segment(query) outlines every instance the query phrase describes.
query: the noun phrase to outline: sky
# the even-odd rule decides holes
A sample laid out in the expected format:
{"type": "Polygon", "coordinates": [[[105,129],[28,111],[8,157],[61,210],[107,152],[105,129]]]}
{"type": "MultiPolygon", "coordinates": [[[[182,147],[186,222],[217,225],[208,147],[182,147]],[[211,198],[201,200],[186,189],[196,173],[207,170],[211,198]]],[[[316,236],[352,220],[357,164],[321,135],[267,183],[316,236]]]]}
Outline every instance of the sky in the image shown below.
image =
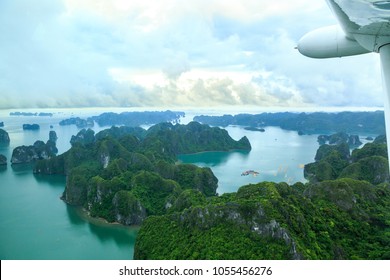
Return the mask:
{"type": "Polygon", "coordinates": [[[299,39],[309,31],[337,23],[324,0],[282,0],[276,1],[254,0],[36,0],[0,0],[0,109],[21,108],[123,107],[212,107],[225,106],[294,107],[371,107],[383,107],[380,62],[377,54],[321,60],[312,59],[302,56],[295,48],[299,39]]]}

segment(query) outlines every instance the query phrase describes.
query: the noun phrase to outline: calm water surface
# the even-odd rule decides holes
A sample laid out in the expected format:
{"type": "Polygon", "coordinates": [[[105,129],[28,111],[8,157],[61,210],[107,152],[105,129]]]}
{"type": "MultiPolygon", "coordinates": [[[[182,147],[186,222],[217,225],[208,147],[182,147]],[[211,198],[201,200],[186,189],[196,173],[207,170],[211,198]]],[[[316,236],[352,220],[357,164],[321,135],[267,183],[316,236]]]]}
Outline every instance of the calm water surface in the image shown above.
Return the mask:
{"type": "MultiPolygon", "coordinates": [[[[41,175],[37,176],[32,173],[32,167],[28,165],[9,165],[0,169],[0,259],[5,260],[10,259],[67,260],[100,259],[107,260],[132,259],[137,229],[118,225],[109,225],[102,221],[89,218],[80,209],[68,205],[60,199],[65,186],[65,176],[41,175]]],[[[51,124],[58,135],[57,146],[60,154],[70,149],[69,139],[79,131],[75,126],[59,126],[58,121],[71,116],[59,114],[55,117],[9,117],[7,112],[0,112],[0,121],[4,121],[5,127],[3,127],[9,134],[11,141],[10,146],[0,146],[0,153],[5,155],[9,161],[14,148],[21,145],[31,145],[37,140],[48,141],[51,124]],[[38,131],[22,131],[22,123],[38,123],[42,128],[38,131]]],[[[96,132],[104,128],[93,127],[96,132]]]]}
{"type": "Polygon", "coordinates": [[[313,161],[315,153],[318,148],[317,135],[307,135],[299,136],[297,132],[284,130],[274,127],[266,127],[265,132],[249,131],[245,130],[241,127],[227,127],[226,129],[233,138],[237,140],[243,136],[247,136],[252,146],[252,150],[249,152],[238,151],[232,152],[210,152],[188,155],[182,155],[178,158],[183,162],[188,163],[194,163],[200,166],[206,166],[211,168],[219,181],[218,193],[233,192],[237,190],[240,186],[252,183],[257,183],[262,181],[287,182],[291,184],[299,181],[304,182],[303,171],[303,165],[313,161]],[[241,173],[248,170],[253,170],[260,173],[256,176],[250,175],[241,177],[241,173]]]}
{"type": "Polygon", "coordinates": [[[31,166],[19,166],[15,168],[8,167],[7,170],[2,170],[0,174],[1,181],[0,212],[0,218],[2,222],[0,228],[0,259],[115,259],[131,259],[133,254],[133,246],[137,230],[120,226],[105,225],[103,222],[88,220],[78,208],[69,206],[59,199],[64,189],[65,178],[61,176],[35,176],[31,174],[31,166]]]}
{"type": "MultiPolygon", "coordinates": [[[[121,259],[132,259],[137,229],[116,225],[110,225],[98,220],[91,220],[79,209],[66,204],[60,198],[65,186],[65,176],[37,176],[32,174],[31,166],[25,165],[9,165],[0,169],[0,259],[7,259],[121,259]]],[[[302,165],[312,161],[318,146],[317,135],[308,135],[300,136],[295,132],[282,130],[274,127],[266,127],[264,132],[247,131],[240,127],[227,127],[229,134],[237,140],[246,135],[252,144],[252,152],[214,152],[180,156],[180,161],[210,167],[219,180],[218,193],[233,192],[243,185],[262,181],[289,182],[304,181],[302,165]],[[242,171],[253,170],[260,172],[258,176],[241,176],[242,171]]],[[[58,136],[57,145],[60,154],[68,150],[70,137],[79,131],[75,126],[59,126],[57,122],[70,116],[59,113],[52,117],[10,117],[7,111],[0,111],[0,121],[4,121],[5,125],[4,129],[10,134],[11,142],[9,146],[0,146],[0,152],[10,160],[13,148],[22,145],[31,145],[37,140],[47,141],[52,125],[58,136]],[[22,131],[22,123],[38,123],[42,128],[38,131],[22,131]]],[[[97,132],[104,128],[96,127],[92,128],[97,132]]],[[[188,122],[191,118],[187,116],[183,122],[188,122]]]]}

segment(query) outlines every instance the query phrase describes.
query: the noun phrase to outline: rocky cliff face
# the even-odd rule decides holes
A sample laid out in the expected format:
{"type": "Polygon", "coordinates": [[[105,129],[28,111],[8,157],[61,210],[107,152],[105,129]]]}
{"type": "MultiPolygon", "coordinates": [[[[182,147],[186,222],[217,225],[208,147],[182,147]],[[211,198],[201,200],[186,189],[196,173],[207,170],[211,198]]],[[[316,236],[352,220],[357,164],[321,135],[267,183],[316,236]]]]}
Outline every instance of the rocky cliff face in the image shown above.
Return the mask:
{"type": "Polygon", "coordinates": [[[45,143],[42,141],[36,141],[33,145],[27,146],[24,145],[16,147],[13,151],[11,159],[11,163],[14,164],[28,163],[36,161],[36,160],[49,159],[53,157],[57,154],[58,150],[54,141],[49,140],[45,143]]]}
{"type": "Polygon", "coordinates": [[[45,142],[40,141],[36,141],[33,146],[19,146],[14,149],[12,154],[11,163],[14,164],[25,163],[29,163],[39,159],[48,159],[52,154],[50,147],[51,146],[46,146],[45,142]]]}
{"type": "Polygon", "coordinates": [[[319,135],[317,140],[321,146],[322,145],[326,144],[333,145],[339,145],[343,143],[346,143],[352,148],[360,146],[362,143],[360,140],[359,136],[357,135],[348,134],[344,132],[341,132],[330,135],[319,135]]]}
{"type": "Polygon", "coordinates": [[[91,216],[103,218],[110,222],[117,222],[128,225],[140,225],[147,216],[164,214],[170,211],[172,207],[181,207],[187,203],[176,203],[176,199],[185,191],[192,190],[200,195],[192,194],[188,191],[186,198],[181,197],[182,201],[188,199],[198,201],[206,197],[215,196],[218,185],[218,181],[210,168],[202,168],[189,164],[176,164],[176,153],[180,151],[197,152],[211,150],[250,149],[250,144],[246,136],[239,141],[233,140],[226,131],[218,128],[213,128],[193,122],[186,126],[164,123],[152,127],[147,131],[140,128],[121,127],[104,130],[95,135],[94,131],[90,129],[84,129],[71,139],[72,148],[63,154],[47,160],[38,161],[34,168],[34,173],[59,174],[67,175],[67,183],[62,197],[67,203],[83,207],[90,212],[91,216]]]}
{"type": "Polygon", "coordinates": [[[144,222],[137,236],[134,254],[134,259],[354,259],[389,259],[390,242],[387,237],[390,202],[390,188],[384,184],[375,186],[366,181],[359,181],[351,179],[340,179],[313,184],[305,185],[300,183],[290,186],[285,183],[262,182],[258,184],[243,186],[235,193],[226,194],[204,201],[192,199],[196,204],[186,203],[184,207],[173,207],[173,212],[160,216],[148,217],[144,222]]]}
{"type": "Polygon", "coordinates": [[[3,165],[7,165],[7,160],[6,156],[5,156],[2,154],[0,154],[0,166],[3,165]]]}
{"type": "MultiPolygon", "coordinates": [[[[304,174],[305,178],[312,182],[321,182],[327,180],[333,180],[339,178],[350,178],[360,180],[364,180],[376,185],[385,182],[389,182],[390,178],[388,166],[387,144],[383,142],[383,136],[379,137],[372,143],[368,143],[359,149],[354,149],[351,155],[349,146],[359,144],[359,138],[344,135],[342,142],[339,136],[344,134],[337,134],[337,144],[322,144],[317,151],[315,158],[316,162],[306,164],[304,168],[304,174]]],[[[324,137],[319,137],[319,142],[321,142],[324,137]]]]}
{"type": "Polygon", "coordinates": [[[68,174],[66,182],[66,187],[63,194],[62,199],[68,203],[72,205],[81,206],[86,204],[87,198],[87,180],[88,179],[84,178],[83,170],[79,170],[75,169],[68,174]]]}
{"type": "Polygon", "coordinates": [[[39,158],[38,155],[33,147],[34,146],[17,146],[13,151],[11,159],[11,163],[14,164],[25,163],[29,163],[38,159],[39,158]]]}
{"type": "Polygon", "coordinates": [[[8,133],[5,130],[1,129],[0,130],[0,144],[9,144],[10,140],[8,133]]]}
{"type": "Polygon", "coordinates": [[[92,127],[94,126],[94,122],[92,118],[82,119],[78,117],[74,118],[70,118],[59,122],[59,125],[63,126],[68,125],[75,125],[79,128],[92,127]]]}
{"type": "Polygon", "coordinates": [[[343,131],[357,133],[363,132],[364,133],[370,132],[376,134],[383,133],[385,129],[384,115],[383,111],[378,111],[374,112],[354,112],[326,113],[322,112],[308,113],[281,112],[277,113],[246,114],[215,116],[195,116],[193,120],[206,124],[225,127],[229,125],[254,126],[252,127],[278,126],[283,129],[300,131],[304,133],[317,134],[326,131],[343,131]]]}
{"type": "Polygon", "coordinates": [[[50,131],[49,134],[49,140],[55,143],[56,142],[58,138],[56,132],[54,131],[50,131]]]}
{"type": "Polygon", "coordinates": [[[147,215],[146,210],[141,203],[131,192],[127,191],[120,191],[115,194],[113,201],[113,205],[115,220],[120,223],[126,225],[141,225],[144,220],[146,219],[147,215]]]}
{"type": "Polygon", "coordinates": [[[93,130],[91,129],[82,129],[81,132],[80,130],[76,136],[72,136],[70,142],[72,145],[73,147],[76,143],[80,143],[82,145],[86,145],[94,143],[95,139],[95,134],[93,130]]]}
{"type": "MultiPolygon", "coordinates": [[[[191,195],[192,199],[188,200],[181,206],[176,205],[180,198],[176,201],[171,213],[167,215],[150,217],[145,220],[137,237],[134,256],[135,259],[261,259],[301,259],[306,257],[302,254],[304,241],[297,237],[295,226],[298,230],[305,219],[298,208],[293,208],[288,204],[289,196],[295,191],[284,184],[266,182],[258,184],[241,187],[237,193],[225,194],[220,197],[215,197],[211,200],[198,199],[194,194],[186,194],[186,198],[191,195]]],[[[307,234],[307,229],[301,226],[301,234],[307,234]]]]}
{"type": "Polygon", "coordinates": [[[23,130],[39,130],[40,128],[41,127],[37,124],[23,124],[23,130]]]}
{"type": "Polygon", "coordinates": [[[184,211],[178,218],[180,224],[185,227],[194,227],[198,230],[207,231],[223,223],[231,223],[233,227],[239,228],[255,234],[262,238],[266,238],[283,241],[288,248],[292,259],[302,259],[302,255],[297,252],[296,244],[288,230],[280,225],[281,224],[274,219],[269,218],[260,203],[255,204],[249,213],[244,213],[240,204],[231,203],[223,206],[210,206],[203,208],[195,208],[188,211],[184,211]],[[186,224],[190,222],[192,224],[186,224]]]}

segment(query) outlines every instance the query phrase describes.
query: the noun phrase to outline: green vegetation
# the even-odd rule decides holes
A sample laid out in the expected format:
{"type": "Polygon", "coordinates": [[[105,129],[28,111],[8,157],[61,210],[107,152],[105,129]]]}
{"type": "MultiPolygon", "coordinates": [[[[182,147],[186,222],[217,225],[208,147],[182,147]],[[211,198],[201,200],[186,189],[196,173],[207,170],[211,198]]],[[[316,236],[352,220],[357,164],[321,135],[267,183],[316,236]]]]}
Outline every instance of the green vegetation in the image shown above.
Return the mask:
{"type": "Polygon", "coordinates": [[[118,114],[112,112],[104,113],[98,116],[91,117],[91,119],[98,123],[101,126],[124,125],[127,126],[136,127],[145,124],[155,124],[161,122],[179,122],[180,117],[186,116],[184,112],[173,111],[167,110],[168,111],[130,112],[123,112],[118,114]]]}
{"type": "Polygon", "coordinates": [[[347,142],[337,142],[338,144],[331,145],[327,144],[321,145],[317,151],[315,158],[315,162],[305,165],[304,172],[305,178],[312,182],[321,182],[327,180],[333,180],[339,178],[350,178],[358,180],[364,180],[374,184],[384,183],[389,181],[389,171],[388,164],[387,147],[385,143],[383,143],[383,137],[379,136],[373,143],[367,143],[360,149],[353,150],[351,155],[347,142]]]}
{"type": "Polygon", "coordinates": [[[161,123],[147,130],[122,127],[114,127],[96,134],[91,130],[83,130],[73,138],[72,147],[68,152],[47,160],[38,161],[35,166],[34,173],[67,174],[67,184],[62,198],[69,204],[83,206],[91,215],[127,225],[141,225],[136,241],[134,259],[390,259],[390,193],[387,151],[383,137],[379,137],[373,142],[350,152],[350,146],[358,143],[359,138],[346,138],[344,134],[324,139],[315,157],[316,161],[305,166],[305,175],[309,182],[290,185],[283,183],[264,182],[243,186],[236,192],[216,195],[217,179],[209,168],[202,168],[188,164],[177,164],[176,156],[181,153],[190,153],[216,150],[251,149],[247,138],[235,141],[230,138],[226,131],[191,122],[188,126],[161,123]]]}
{"type": "Polygon", "coordinates": [[[386,259],[390,258],[390,188],[383,185],[375,186],[367,182],[350,179],[340,179],[305,185],[300,183],[290,186],[284,183],[263,182],[258,184],[243,186],[237,192],[206,200],[195,198],[186,200],[186,204],[173,209],[172,213],[146,218],[137,237],[134,258],[139,259],[386,259]]]}
{"type": "Polygon", "coordinates": [[[122,127],[113,127],[95,134],[92,129],[84,129],[71,139],[72,148],[65,153],[47,160],[38,161],[34,168],[34,173],[55,174],[62,174],[67,175],[66,187],[62,197],[67,203],[83,207],[88,210],[91,216],[103,218],[110,222],[118,222],[128,225],[140,225],[147,216],[154,215],[162,215],[173,211],[169,208],[180,209],[189,203],[202,202],[206,197],[215,196],[218,180],[209,168],[200,168],[194,165],[186,164],[176,164],[176,156],[181,153],[192,153],[212,150],[251,149],[248,139],[244,138],[239,141],[233,140],[226,131],[218,128],[213,128],[193,122],[187,125],[173,125],[169,123],[163,123],[153,126],[147,131],[140,128],[122,127]]]}
{"type": "Polygon", "coordinates": [[[273,113],[251,114],[246,114],[215,116],[196,116],[193,120],[206,124],[225,127],[229,125],[237,125],[253,127],[277,126],[287,130],[293,130],[298,131],[302,134],[311,133],[336,132],[342,131],[349,133],[359,133],[361,132],[379,134],[385,133],[384,111],[376,111],[374,112],[351,112],[329,113],[322,112],[308,113],[295,113],[289,112],[273,113]]]}
{"type": "Polygon", "coordinates": [[[10,142],[10,138],[8,133],[4,130],[0,128],[0,144],[9,144],[10,142]]]}
{"type": "Polygon", "coordinates": [[[56,143],[52,140],[48,140],[45,144],[43,141],[37,140],[33,145],[27,146],[19,146],[14,149],[12,153],[11,162],[13,164],[28,163],[33,162],[40,159],[46,159],[50,158],[55,157],[58,151],[56,147],[56,143]]]}
{"type": "Polygon", "coordinates": [[[201,192],[181,193],[174,205],[166,214],[147,218],[144,222],[137,237],[134,255],[134,259],[390,259],[390,192],[387,153],[386,145],[381,137],[359,149],[355,149],[351,155],[349,145],[355,145],[356,141],[352,141],[343,134],[338,134],[326,140],[334,144],[324,144],[318,149],[315,162],[305,166],[305,174],[310,181],[306,184],[298,183],[290,186],[285,183],[262,182],[241,187],[237,192],[206,198],[201,192]]]}
{"type": "Polygon", "coordinates": [[[176,112],[168,110],[159,112],[158,111],[146,112],[125,112],[119,113],[108,112],[101,114],[97,116],[89,117],[86,119],[82,119],[78,117],[74,117],[60,121],[58,124],[62,126],[67,125],[75,125],[79,128],[93,127],[95,122],[99,124],[99,126],[105,126],[124,125],[130,127],[137,127],[144,124],[153,124],[161,122],[179,122],[180,117],[186,116],[184,112],[176,112]]]}

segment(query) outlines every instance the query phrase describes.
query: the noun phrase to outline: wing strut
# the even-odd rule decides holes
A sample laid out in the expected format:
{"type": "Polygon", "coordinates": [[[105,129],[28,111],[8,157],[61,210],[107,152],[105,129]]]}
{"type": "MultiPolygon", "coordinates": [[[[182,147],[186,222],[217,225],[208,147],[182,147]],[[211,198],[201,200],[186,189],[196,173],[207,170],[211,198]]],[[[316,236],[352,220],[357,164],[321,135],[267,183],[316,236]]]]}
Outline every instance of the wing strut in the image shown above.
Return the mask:
{"type": "Polygon", "coordinates": [[[390,167],[390,44],[389,44],[382,46],[379,50],[382,70],[382,74],[384,94],[384,102],[385,116],[385,120],[387,140],[387,146],[389,161],[389,169],[390,167]]]}

